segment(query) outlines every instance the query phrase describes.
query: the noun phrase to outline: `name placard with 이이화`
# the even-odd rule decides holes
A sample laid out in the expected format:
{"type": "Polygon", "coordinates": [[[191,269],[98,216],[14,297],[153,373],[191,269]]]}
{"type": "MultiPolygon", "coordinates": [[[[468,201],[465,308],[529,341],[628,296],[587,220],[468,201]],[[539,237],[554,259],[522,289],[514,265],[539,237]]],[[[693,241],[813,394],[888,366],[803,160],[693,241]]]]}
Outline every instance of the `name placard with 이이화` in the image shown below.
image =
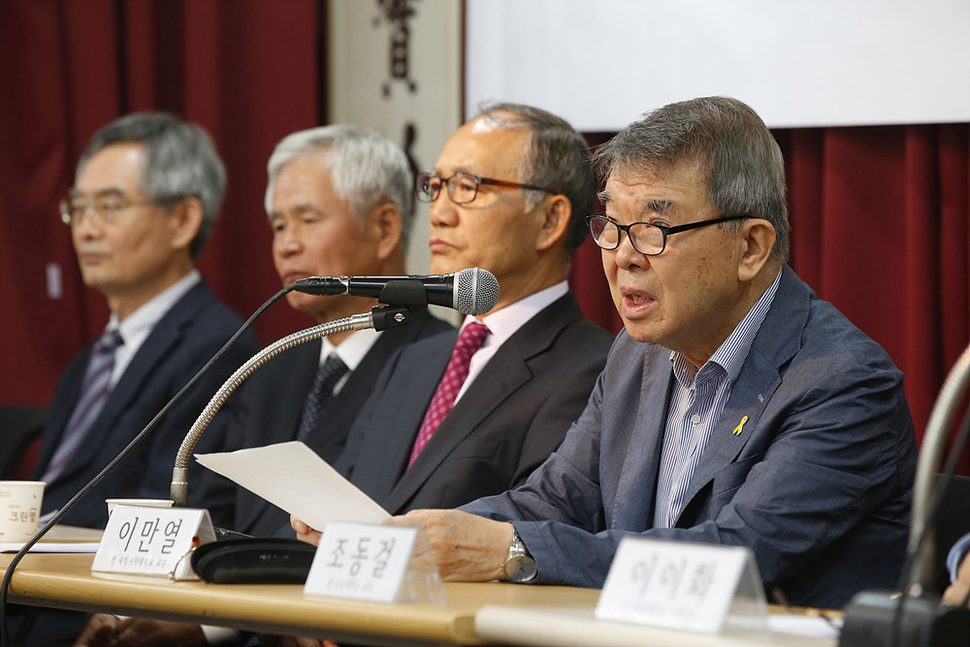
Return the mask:
{"type": "Polygon", "coordinates": [[[418,532],[418,528],[331,523],[326,526],[304,587],[304,594],[383,602],[396,602],[407,572],[418,532]]]}
{"type": "Polygon", "coordinates": [[[621,540],[609,572],[595,612],[597,618],[630,622],[675,629],[718,634],[725,626],[729,613],[745,615],[729,624],[747,631],[761,631],[766,627],[764,594],[751,551],[745,548],[658,540],[630,536],[621,540]]]}
{"type": "Polygon", "coordinates": [[[131,574],[164,575],[179,579],[199,579],[191,567],[189,556],[191,549],[216,539],[207,509],[145,507],[116,505],[110,517],[91,567],[92,571],[131,574]]]}

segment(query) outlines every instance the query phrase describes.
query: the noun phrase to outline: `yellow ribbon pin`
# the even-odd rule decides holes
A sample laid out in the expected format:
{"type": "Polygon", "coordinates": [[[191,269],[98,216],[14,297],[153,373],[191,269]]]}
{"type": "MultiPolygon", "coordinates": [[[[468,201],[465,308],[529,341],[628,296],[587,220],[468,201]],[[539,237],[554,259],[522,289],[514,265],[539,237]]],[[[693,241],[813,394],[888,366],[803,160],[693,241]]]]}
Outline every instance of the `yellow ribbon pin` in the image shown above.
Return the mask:
{"type": "Polygon", "coordinates": [[[744,416],[741,420],[739,424],[733,431],[733,435],[740,435],[742,431],[744,424],[749,420],[748,416],[744,416]]]}

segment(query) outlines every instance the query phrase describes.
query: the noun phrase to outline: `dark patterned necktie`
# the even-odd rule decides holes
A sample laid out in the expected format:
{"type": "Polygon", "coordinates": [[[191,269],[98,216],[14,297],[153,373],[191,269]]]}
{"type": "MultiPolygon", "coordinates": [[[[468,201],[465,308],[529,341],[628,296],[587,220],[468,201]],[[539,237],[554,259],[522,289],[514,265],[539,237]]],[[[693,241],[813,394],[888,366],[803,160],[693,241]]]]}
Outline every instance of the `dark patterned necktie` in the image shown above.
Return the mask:
{"type": "Polygon", "coordinates": [[[348,371],[348,367],[335,353],[331,353],[318,370],[309,391],[305,402],[297,436],[297,440],[303,441],[315,428],[322,412],[334,396],[334,388],[340,380],[348,371]]]}
{"type": "Polygon", "coordinates": [[[458,393],[468,376],[471,357],[479,350],[490,331],[484,324],[473,322],[464,327],[459,335],[454,349],[444,374],[429,405],[415,441],[409,461],[408,466],[412,464],[453,407],[458,393]]]}
{"type": "Polygon", "coordinates": [[[79,448],[100,414],[110,393],[110,381],[114,366],[115,351],[124,342],[117,328],[104,333],[93,345],[83,382],[80,396],[53,455],[42,477],[44,481],[50,483],[58,476],[79,448]]]}

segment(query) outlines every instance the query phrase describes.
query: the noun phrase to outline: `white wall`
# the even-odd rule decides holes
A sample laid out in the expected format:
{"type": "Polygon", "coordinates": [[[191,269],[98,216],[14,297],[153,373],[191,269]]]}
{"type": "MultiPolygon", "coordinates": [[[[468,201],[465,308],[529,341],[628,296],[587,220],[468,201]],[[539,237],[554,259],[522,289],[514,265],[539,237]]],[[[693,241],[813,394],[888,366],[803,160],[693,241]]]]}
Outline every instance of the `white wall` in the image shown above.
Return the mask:
{"type": "Polygon", "coordinates": [[[706,95],[731,95],[752,105],[771,127],[956,122],[970,122],[970,0],[466,0],[466,112],[472,114],[482,100],[508,100],[537,105],[567,118],[582,132],[617,131],[647,110],[675,101],[706,95]]]}
{"type": "MultiPolygon", "coordinates": [[[[411,150],[421,172],[432,169],[447,139],[461,123],[461,3],[452,0],[414,1],[405,4],[414,10],[403,24],[379,8],[373,0],[330,0],[328,43],[329,115],[333,123],[350,123],[373,128],[405,147],[405,128],[411,123],[417,135],[411,150]]],[[[419,274],[429,272],[427,206],[418,204],[407,263],[409,272],[419,274]]],[[[385,9],[398,8],[405,5],[386,3],[385,9]]]]}

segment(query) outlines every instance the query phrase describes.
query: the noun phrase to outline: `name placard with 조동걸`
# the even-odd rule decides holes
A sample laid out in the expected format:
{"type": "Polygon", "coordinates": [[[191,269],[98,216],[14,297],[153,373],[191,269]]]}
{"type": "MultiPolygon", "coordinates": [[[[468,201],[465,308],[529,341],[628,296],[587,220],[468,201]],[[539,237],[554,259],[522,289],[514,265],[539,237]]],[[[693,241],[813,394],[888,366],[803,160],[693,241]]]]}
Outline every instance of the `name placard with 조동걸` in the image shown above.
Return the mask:
{"type": "Polygon", "coordinates": [[[147,507],[117,505],[110,516],[92,565],[92,571],[100,572],[170,576],[174,579],[199,579],[191,567],[190,553],[195,547],[216,540],[208,510],[200,509],[147,507]]]}
{"type": "Polygon", "coordinates": [[[304,588],[304,594],[382,602],[394,602],[398,600],[412,556],[418,529],[413,527],[402,527],[329,523],[324,530],[304,588]]]}
{"type": "Polygon", "coordinates": [[[674,629],[717,634],[728,625],[746,631],[762,632],[767,628],[764,593],[751,551],[745,548],[659,540],[630,536],[621,540],[609,572],[595,612],[596,618],[631,622],[674,629]]]}

